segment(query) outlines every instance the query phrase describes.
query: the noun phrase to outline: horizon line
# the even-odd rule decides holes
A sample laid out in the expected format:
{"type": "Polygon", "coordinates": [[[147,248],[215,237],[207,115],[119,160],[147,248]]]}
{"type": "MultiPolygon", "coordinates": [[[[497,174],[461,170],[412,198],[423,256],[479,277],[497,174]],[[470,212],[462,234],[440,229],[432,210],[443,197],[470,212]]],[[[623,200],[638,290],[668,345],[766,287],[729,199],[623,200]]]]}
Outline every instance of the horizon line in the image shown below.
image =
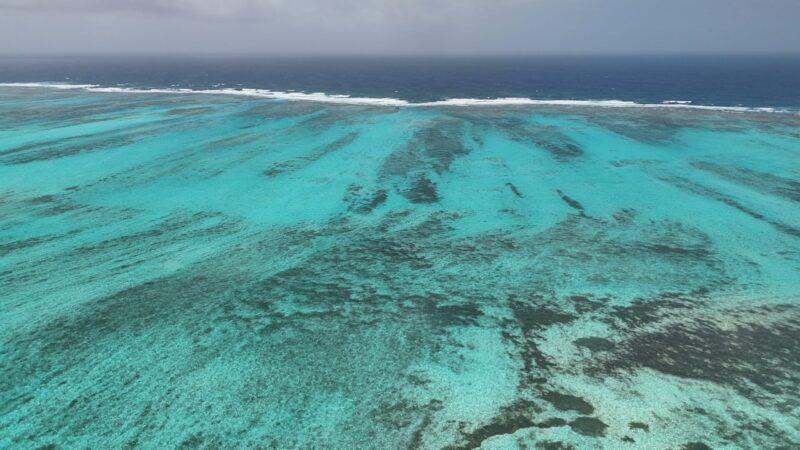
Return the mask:
{"type": "Polygon", "coordinates": [[[352,53],[342,52],[261,52],[190,51],[158,52],[136,51],[104,52],[4,52],[0,51],[0,57],[117,57],[173,57],[177,56],[194,57],[261,57],[270,58],[281,57],[290,58],[295,57],[299,58],[314,57],[320,58],[363,57],[390,58],[481,58],[504,57],[632,57],[679,56],[787,56],[800,57],[800,50],[796,51],[673,51],[641,52],[493,52],[467,53],[461,52],[419,53],[403,52],[399,53],[357,52],[352,53]]]}

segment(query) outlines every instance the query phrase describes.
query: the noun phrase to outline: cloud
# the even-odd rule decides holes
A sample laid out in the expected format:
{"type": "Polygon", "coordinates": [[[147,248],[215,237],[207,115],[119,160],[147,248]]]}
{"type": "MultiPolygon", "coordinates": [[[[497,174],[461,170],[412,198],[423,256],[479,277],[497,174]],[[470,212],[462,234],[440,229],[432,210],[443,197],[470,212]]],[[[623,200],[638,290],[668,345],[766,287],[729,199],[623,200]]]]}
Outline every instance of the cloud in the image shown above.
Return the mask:
{"type": "Polygon", "coordinates": [[[231,52],[346,53],[560,53],[724,51],[800,51],[800,29],[795,22],[800,15],[800,0],[499,0],[0,0],[0,52],[120,52],[231,52]]]}
{"type": "Polygon", "coordinates": [[[422,1],[360,0],[167,0],[0,0],[0,9],[35,12],[93,13],[97,14],[127,12],[147,14],[226,19],[265,19],[277,16],[300,16],[305,14],[330,15],[337,17],[352,17],[379,20],[440,17],[444,14],[460,15],[473,13],[479,10],[492,9],[525,2],[521,0],[434,0],[422,1]]]}
{"type": "Polygon", "coordinates": [[[73,13],[95,13],[99,14],[125,12],[135,12],[149,14],[168,14],[191,15],[213,17],[231,17],[245,14],[254,10],[266,11],[270,4],[276,2],[265,0],[239,0],[217,1],[195,0],[50,0],[0,0],[0,8],[12,10],[48,13],[54,12],[73,13]]]}

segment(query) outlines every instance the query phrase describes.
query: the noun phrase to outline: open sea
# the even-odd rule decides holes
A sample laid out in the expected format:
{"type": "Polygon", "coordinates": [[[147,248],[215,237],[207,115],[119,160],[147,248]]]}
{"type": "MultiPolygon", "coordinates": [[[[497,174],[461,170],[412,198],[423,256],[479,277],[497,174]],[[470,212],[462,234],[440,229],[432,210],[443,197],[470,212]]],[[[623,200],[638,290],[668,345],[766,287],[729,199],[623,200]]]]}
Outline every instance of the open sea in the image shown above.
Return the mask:
{"type": "Polygon", "coordinates": [[[800,56],[748,56],[412,58],[113,57],[0,57],[0,448],[6,449],[640,449],[800,449],[800,56]]]}

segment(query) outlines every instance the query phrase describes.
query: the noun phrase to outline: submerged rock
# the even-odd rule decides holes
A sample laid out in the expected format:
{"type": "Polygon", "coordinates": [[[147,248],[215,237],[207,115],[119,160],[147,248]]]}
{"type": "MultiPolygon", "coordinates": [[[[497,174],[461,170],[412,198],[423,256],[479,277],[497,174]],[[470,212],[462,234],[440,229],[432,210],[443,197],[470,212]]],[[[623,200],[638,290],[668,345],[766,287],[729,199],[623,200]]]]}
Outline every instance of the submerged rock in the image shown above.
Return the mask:
{"type": "Polygon", "coordinates": [[[597,437],[605,436],[607,425],[599,419],[591,417],[587,417],[579,417],[569,423],[569,425],[573,431],[586,436],[597,437]]]}
{"type": "Polygon", "coordinates": [[[588,337],[586,338],[581,338],[574,341],[573,342],[576,346],[586,348],[594,352],[609,351],[614,349],[615,345],[614,343],[606,339],[598,337],[588,337]]]}
{"type": "Polygon", "coordinates": [[[591,414],[594,412],[594,408],[591,404],[580,397],[556,392],[549,392],[542,396],[547,401],[551,403],[556,409],[564,411],[570,410],[578,412],[582,414],[591,414]]]}

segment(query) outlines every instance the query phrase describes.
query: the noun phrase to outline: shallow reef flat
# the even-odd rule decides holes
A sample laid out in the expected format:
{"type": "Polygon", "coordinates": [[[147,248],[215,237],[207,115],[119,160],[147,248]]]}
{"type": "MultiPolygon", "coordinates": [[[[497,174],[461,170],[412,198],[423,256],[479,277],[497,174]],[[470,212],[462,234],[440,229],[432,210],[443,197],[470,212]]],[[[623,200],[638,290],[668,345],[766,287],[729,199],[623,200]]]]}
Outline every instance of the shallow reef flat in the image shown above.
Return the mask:
{"type": "Polygon", "coordinates": [[[121,448],[630,449],[790,449],[800,447],[800,133],[800,117],[796,114],[601,107],[381,107],[189,94],[110,94],[12,87],[0,88],[0,449],[121,448]]]}

